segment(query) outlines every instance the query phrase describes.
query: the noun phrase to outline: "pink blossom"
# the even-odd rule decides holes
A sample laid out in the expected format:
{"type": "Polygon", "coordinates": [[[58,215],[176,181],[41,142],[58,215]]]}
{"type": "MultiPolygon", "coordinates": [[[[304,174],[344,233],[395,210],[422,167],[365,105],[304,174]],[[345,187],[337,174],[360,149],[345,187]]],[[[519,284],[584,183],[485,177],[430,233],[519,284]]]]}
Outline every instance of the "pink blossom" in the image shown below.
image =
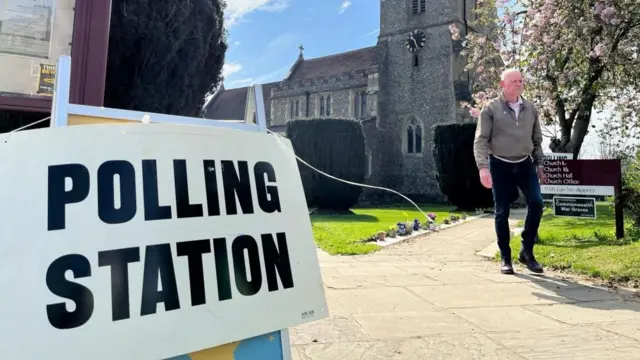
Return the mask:
{"type": "Polygon", "coordinates": [[[471,108],[469,111],[472,117],[477,118],[479,118],[481,114],[481,111],[479,109],[475,108],[471,108]]]}
{"type": "Polygon", "coordinates": [[[606,50],[606,45],[605,45],[601,43],[597,45],[596,46],[590,54],[591,57],[599,58],[605,55],[607,48],[606,50]]]}
{"type": "Polygon", "coordinates": [[[601,13],[600,15],[601,19],[605,22],[609,22],[615,17],[616,13],[616,12],[615,8],[610,6],[610,7],[605,8],[601,13]]]}
{"type": "Polygon", "coordinates": [[[503,17],[503,21],[507,24],[511,24],[513,21],[512,17],[508,14],[505,14],[503,17]]]}
{"type": "Polygon", "coordinates": [[[538,10],[534,9],[528,9],[527,14],[530,15],[536,15],[538,12],[538,10]]]}
{"type": "Polygon", "coordinates": [[[594,7],[593,9],[593,13],[597,15],[601,14],[603,12],[604,8],[604,4],[601,2],[597,2],[594,7]]]}
{"type": "Polygon", "coordinates": [[[484,70],[484,66],[479,66],[476,70],[477,73],[482,73],[484,70]]]}
{"type": "Polygon", "coordinates": [[[487,94],[484,92],[481,91],[474,95],[478,101],[483,101],[487,98],[487,94]]]}

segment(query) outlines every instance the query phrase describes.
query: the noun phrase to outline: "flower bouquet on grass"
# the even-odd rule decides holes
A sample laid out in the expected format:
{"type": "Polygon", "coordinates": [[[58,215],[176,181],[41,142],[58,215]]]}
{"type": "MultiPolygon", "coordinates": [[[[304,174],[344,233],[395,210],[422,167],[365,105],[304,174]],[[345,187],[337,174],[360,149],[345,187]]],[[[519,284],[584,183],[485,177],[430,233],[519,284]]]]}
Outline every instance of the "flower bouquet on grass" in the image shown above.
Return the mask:
{"type": "Polygon", "coordinates": [[[436,230],[436,216],[434,213],[431,213],[427,214],[428,225],[428,229],[434,231],[436,230]]]}

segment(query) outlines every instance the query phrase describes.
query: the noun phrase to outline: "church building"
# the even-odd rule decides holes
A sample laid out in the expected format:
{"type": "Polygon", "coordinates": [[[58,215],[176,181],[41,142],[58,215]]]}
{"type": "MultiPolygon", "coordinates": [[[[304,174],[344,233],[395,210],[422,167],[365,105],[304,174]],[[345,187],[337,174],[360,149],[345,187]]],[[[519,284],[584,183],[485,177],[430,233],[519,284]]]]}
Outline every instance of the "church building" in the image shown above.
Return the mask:
{"type": "MultiPolygon", "coordinates": [[[[471,116],[460,107],[461,101],[471,101],[471,88],[469,74],[464,69],[466,63],[460,42],[452,40],[449,28],[450,24],[456,24],[463,34],[470,30],[468,24],[477,0],[380,0],[380,33],[376,44],[365,48],[317,58],[305,59],[302,47],[288,74],[280,81],[262,84],[268,127],[275,132],[284,133],[286,122],[296,119],[327,117],[354,118],[360,120],[365,131],[367,160],[366,179],[367,184],[394,189],[418,201],[443,200],[437,182],[432,143],[432,125],[439,123],[471,121],[471,116]]],[[[205,105],[203,115],[208,119],[241,121],[246,118],[252,87],[226,89],[222,86],[205,105]]],[[[366,190],[365,197],[384,199],[389,198],[389,193],[366,190]]]]}

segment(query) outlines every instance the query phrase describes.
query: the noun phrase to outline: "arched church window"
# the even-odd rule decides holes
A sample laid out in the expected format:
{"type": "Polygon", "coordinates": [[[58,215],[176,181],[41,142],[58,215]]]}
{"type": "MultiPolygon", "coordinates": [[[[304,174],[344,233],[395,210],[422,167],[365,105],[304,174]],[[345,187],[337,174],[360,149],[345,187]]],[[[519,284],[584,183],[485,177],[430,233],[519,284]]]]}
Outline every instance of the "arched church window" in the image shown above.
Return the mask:
{"type": "Polygon", "coordinates": [[[415,126],[415,153],[422,153],[422,129],[420,125],[419,124],[415,126]]]}
{"type": "Polygon", "coordinates": [[[331,115],[331,96],[329,95],[327,95],[325,99],[326,103],[326,115],[329,116],[331,115]]]}
{"type": "Polygon", "coordinates": [[[319,102],[320,104],[320,116],[324,116],[325,114],[325,100],[324,96],[320,96],[319,102]]]}
{"type": "Polygon", "coordinates": [[[290,100],[289,108],[290,110],[290,118],[293,119],[295,115],[294,114],[294,109],[295,111],[294,105],[294,101],[292,100],[290,100]]]}
{"type": "Polygon", "coordinates": [[[407,149],[407,154],[418,154],[422,153],[423,144],[422,137],[422,128],[420,124],[415,120],[417,119],[412,119],[410,123],[407,127],[406,139],[407,149]]]}
{"type": "Polygon", "coordinates": [[[295,111],[296,117],[299,117],[300,115],[300,109],[299,104],[300,106],[299,100],[296,100],[295,103],[295,111]]]}
{"type": "Polygon", "coordinates": [[[419,4],[419,0],[412,0],[412,10],[414,15],[418,14],[419,9],[418,4],[419,4]]]}
{"type": "Polygon", "coordinates": [[[366,91],[359,91],[355,94],[354,101],[354,112],[355,118],[360,119],[364,119],[367,115],[367,96],[366,91]]]}

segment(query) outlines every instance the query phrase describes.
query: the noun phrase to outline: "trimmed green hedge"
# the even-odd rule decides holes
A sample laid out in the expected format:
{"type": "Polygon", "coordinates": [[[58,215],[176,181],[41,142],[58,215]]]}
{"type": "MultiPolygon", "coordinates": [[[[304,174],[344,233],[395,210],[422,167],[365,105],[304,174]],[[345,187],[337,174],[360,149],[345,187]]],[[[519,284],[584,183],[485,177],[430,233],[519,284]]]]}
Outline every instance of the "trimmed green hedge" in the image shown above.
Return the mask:
{"type": "MultiPolygon", "coordinates": [[[[365,176],[365,138],[361,122],[350,119],[334,119],[304,119],[289,121],[286,126],[286,136],[291,141],[296,155],[312,166],[335,177],[357,183],[363,183],[365,176]]],[[[319,173],[298,162],[308,206],[316,206],[322,209],[341,210],[347,210],[356,204],[362,192],[363,187],[350,185],[330,178],[319,173]]]]}
{"type": "Polygon", "coordinates": [[[434,147],[433,152],[437,169],[437,178],[441,192],[447,196],[450,203],[465,211],[471,211],[482,208],[489,208],[493,206],[493,200],[492,191],[483,187],[480,181],[478,172],[473,153],[473,145],[476,127],[475,123],[452,123],[434,125],[434,147]]]}

